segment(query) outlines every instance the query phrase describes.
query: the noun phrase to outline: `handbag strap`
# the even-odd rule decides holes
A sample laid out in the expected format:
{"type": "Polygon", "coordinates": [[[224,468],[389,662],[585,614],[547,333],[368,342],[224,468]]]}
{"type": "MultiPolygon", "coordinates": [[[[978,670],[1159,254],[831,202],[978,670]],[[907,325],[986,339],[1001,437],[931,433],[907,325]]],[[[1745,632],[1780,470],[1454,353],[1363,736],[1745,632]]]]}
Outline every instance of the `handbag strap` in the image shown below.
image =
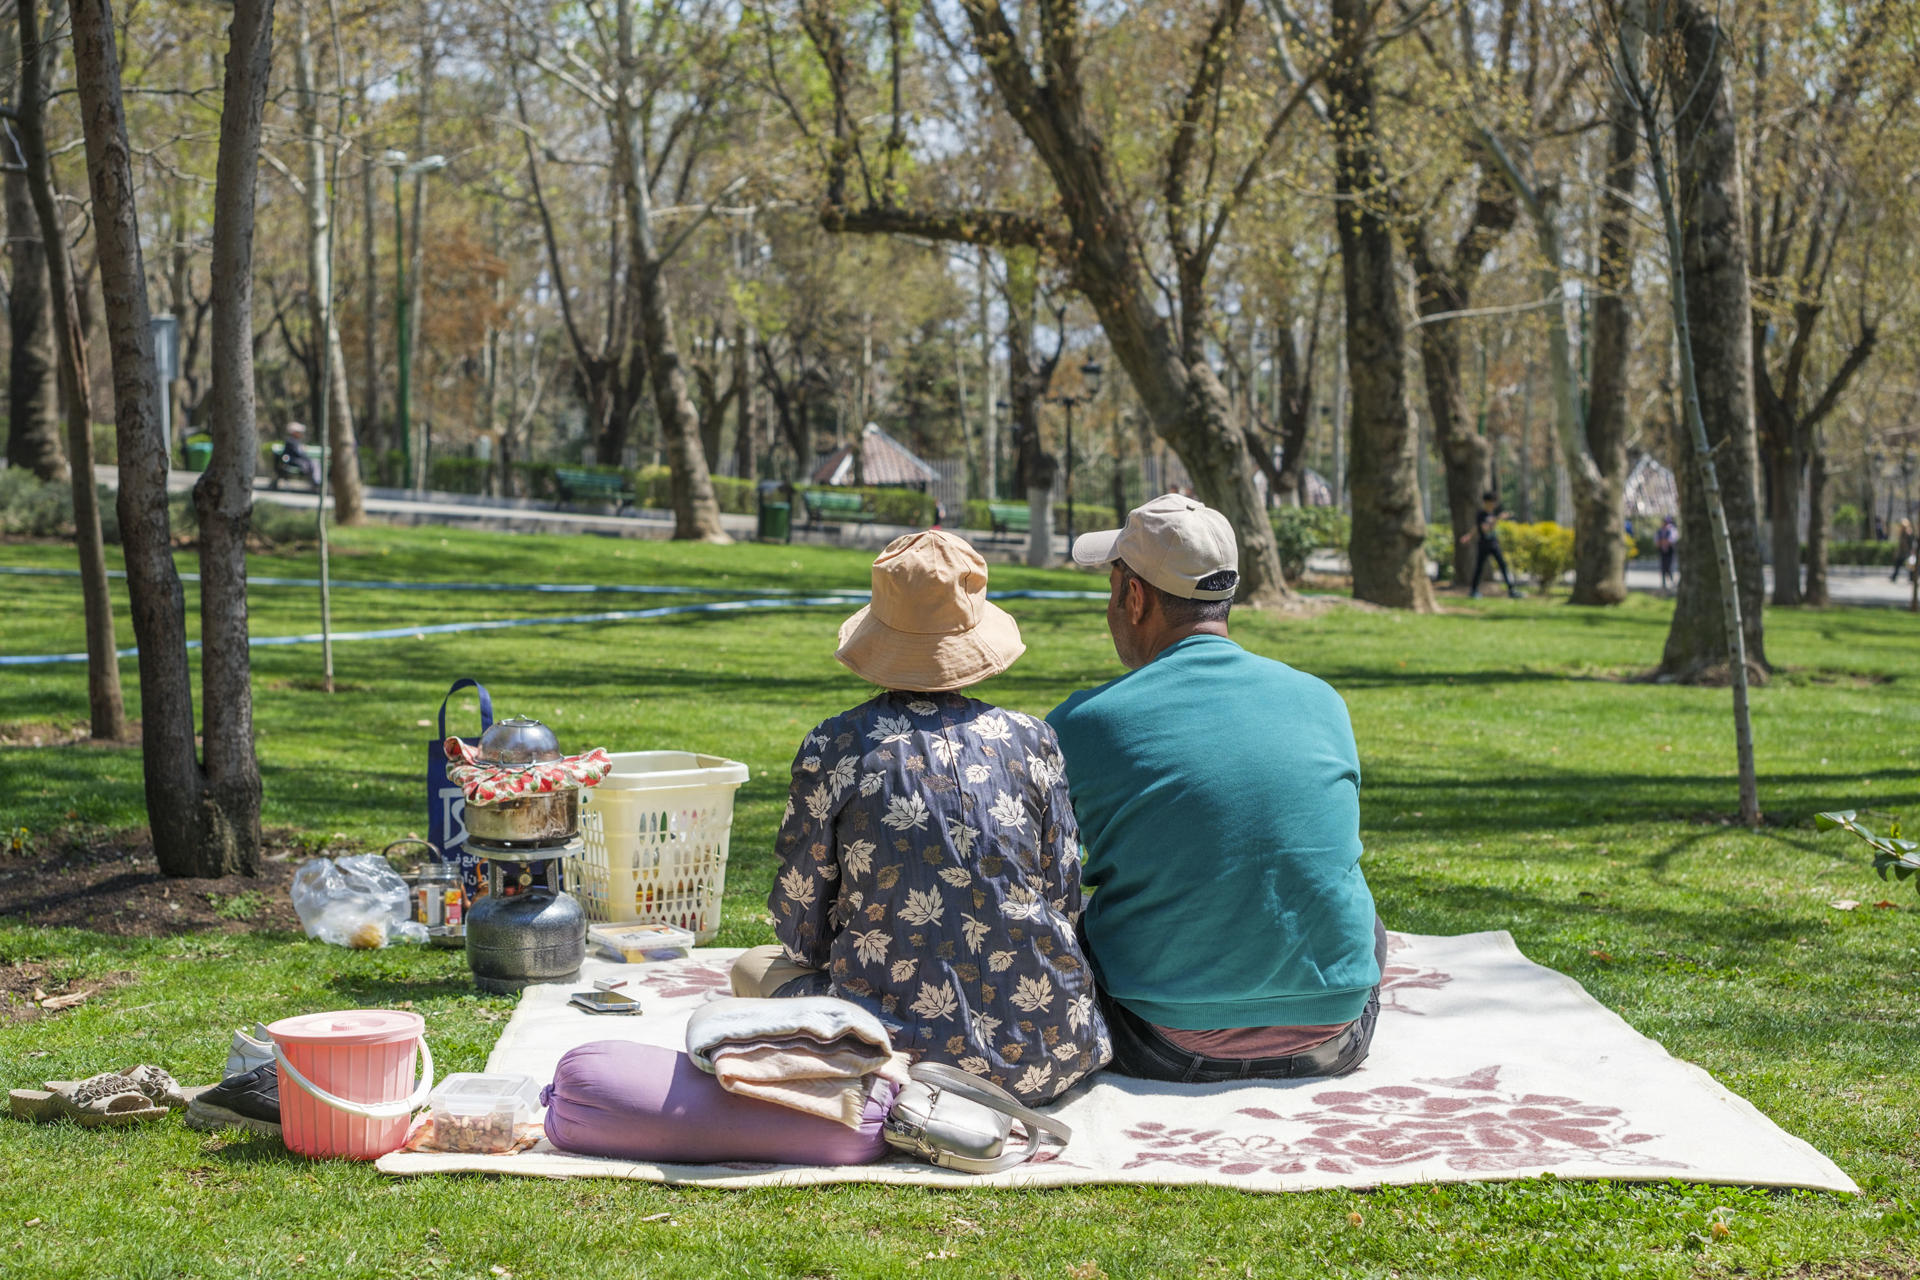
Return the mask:
{"type": "Polygon", "coordinates": [[[1027,1132],[1027,1144],[1022,1151],[1005,1153],[977,1172],[987,1173],[1000,1172],[1025,1162],[1038,1152],[1041,1133],[1051,1134],[1063,1145],[1069,1144],[1073,1135],[1070,1127],[1055,1119],[1041,1115],[992,1082],[940,1063],[925,1062],[912,1065],[909,1074],[912,1079],[960,1096],[1019,1121],[1027,1132]]]}
{"type": "Polygon", "coordinates": [[[447,705],[453,695],[465,687],[472,687],[478,691],[482,733],[493,725],[493,710],[490,695],[484,685],[472,678],[460,678],[453,683],[443,701],[439,715],[440,740],[444,741],[448,734],[446,721],[447,705]]]}

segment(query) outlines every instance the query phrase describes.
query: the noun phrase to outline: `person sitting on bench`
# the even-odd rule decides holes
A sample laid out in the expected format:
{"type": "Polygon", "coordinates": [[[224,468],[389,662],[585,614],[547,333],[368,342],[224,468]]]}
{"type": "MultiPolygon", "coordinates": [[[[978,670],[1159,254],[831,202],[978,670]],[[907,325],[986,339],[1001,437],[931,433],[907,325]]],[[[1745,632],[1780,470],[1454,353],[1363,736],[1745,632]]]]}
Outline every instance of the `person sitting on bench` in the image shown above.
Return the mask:
{"type": "Polygon", "coordinates": [[[1243,649],[1228,637],[1228,614],[1238,581],[1235,535],[1224,516],[1191,498],[1170,493],[1131,511],[1123,529],[1083,534],[1072,547],[1076,563],[1109,568],[1108,624],[1118,656],[1129,674],[1069,697],[1048,716],[1064,753],[1069,789],[1086,852],[1084,878],[1091,892],[1082,927],[1114,1043],[1113,1069],[1139,1078],[1191,1082],[1340,1075],[1355,1069],[1370,1051],[1387,940],[1359,863],[1359,763],[1347,708],[1324,681],[1243,649]]]}
{"type": "Polygon", "coordinates": [[[732,991],[744,997],[831,995],[862,1004],[880,1017],[899,1051],[981,1075],[1031,1104],[1052,1100],[1108,1061],[1112,1050],[1075,929],[1082,907],[1077,833],[1055,737],[1042,721],[964,695],[965,688],[1005,671],[1025,650],[1015,620],[985,598],[987,564],[963,538],[928,529],[892,541],[872,565],[872,600],[840,628],[837,660],[884,691],[808,732],[792,765],[790,798],[775,844],[782,866],[768,902],[780,945],[750,949],[732,968],[732,991]]]}
{"type": "Polygon", "coordinates": [[[305,426],[297,421],[291,421],[286,424],[282,449],[283,457],[302,472],[316,489],[320,486],[320,472],[318,460],[305,449],[305,426]]]}

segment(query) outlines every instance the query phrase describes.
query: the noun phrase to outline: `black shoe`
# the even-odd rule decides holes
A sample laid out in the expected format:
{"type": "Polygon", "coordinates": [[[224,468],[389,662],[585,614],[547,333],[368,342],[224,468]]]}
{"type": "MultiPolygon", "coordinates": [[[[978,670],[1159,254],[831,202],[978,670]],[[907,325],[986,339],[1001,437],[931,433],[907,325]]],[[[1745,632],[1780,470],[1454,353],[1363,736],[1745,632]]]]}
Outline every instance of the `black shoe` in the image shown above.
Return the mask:
{"type": "Polygon", "coordinates": [[[188,1123],[197,1128],[216,1128],[230,1125],[279,1136],[279,1115],[277,1063],[268,1063],[240,1075],[230,1077],[195,1096],[188,1105],[188,1123]]]}

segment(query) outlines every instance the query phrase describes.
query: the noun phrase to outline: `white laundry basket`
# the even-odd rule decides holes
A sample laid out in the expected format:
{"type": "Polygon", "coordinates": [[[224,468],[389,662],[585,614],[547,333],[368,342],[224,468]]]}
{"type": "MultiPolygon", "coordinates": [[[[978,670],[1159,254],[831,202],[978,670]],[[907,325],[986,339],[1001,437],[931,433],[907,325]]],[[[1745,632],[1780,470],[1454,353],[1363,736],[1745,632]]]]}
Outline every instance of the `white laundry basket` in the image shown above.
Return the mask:
{"type": "Polygon", "coordinates": [[[700,943],[711,939],[719,927],[735,792],[749,777],[747,765],[715,756],[664,750],[612,754],[613,769],[598,785],[585,791],[581,822],[584,855],[566,861],[568,887],[591,920],[605,922],[662,922],[692,931],[700,943]]]}

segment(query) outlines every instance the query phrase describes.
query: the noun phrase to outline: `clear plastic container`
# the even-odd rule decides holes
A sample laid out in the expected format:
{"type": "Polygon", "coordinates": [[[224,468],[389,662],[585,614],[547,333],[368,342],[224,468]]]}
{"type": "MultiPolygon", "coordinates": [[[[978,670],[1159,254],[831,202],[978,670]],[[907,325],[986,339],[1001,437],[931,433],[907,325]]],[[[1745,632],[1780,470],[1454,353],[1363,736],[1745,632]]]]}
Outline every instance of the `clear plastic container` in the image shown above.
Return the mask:
{"type": "Polygon", "coordinates": [[[436,1150],[466,1153],[503,1153],[514,1149],[516,1125],[531,1122],[539,1110],[539,1086],[530,1075],[519,1073],[457,1073],[447,1076],[429,1099],[434,1123],[433,1145],[436,1150]]]}
{"type": "Polygon", "coordinates": [[[596,924],[589,927],[588,938],[609,956],[630,963],[684,958],[695,944],[696,938],[693,932],[662,923],[628,923],[624,924],[596,924]]]}

